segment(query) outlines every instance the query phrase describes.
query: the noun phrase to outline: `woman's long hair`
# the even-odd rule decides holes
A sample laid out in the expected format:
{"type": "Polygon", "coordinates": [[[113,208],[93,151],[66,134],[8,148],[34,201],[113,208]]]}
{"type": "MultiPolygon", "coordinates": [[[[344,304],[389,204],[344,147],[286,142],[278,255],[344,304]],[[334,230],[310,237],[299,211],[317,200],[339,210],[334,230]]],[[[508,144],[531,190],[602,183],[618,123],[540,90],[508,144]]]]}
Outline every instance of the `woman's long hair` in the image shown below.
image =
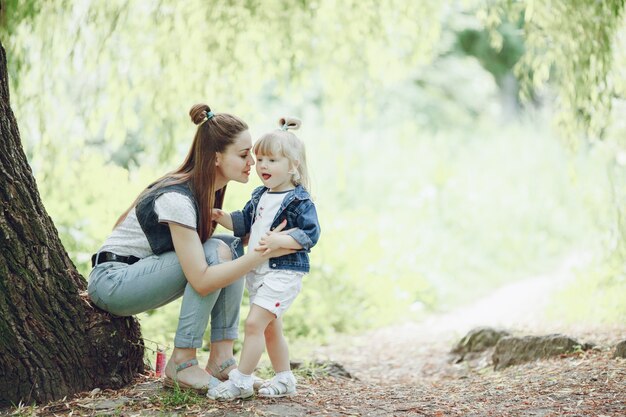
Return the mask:
{"type": "Polygon", "coordinates": [[[198,233],[203,243],[213,234],[215,223],[210,221],[212,208],[221,208],[226,190],[226,186],[219,190],[215,190],[217,152],[224,152],[227,146],[233,143],[237,135],[248,129],[247,123],[235,116],[224,113],[211,113],[210,107],[205,104],[196,104],[189,111],[192,122],[198,126],[194,139],[188,154],[180,167],[175,170],[164,175],[142,191],[129,208],[119,217],[114,227],[118,226],[126,217],[131,210],[150,192],[161,187],[188,182],[198,205],[199,226],[198,233]]]}

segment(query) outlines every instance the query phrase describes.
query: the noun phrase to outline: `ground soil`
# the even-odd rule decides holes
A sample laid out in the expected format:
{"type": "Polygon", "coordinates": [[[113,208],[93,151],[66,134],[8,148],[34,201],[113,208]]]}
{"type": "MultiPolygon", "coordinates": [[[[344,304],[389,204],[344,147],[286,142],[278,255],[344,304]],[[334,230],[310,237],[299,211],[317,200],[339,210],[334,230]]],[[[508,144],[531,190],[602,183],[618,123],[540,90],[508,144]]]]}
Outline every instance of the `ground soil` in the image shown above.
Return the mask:
{"type": "Polygon", "coordinates": [[[166,393],[157,379],[149,375],[141,375],[132,386],[119,391],[99,390],[37,407],[22,407],[5,410],[5,414],[22,415],[112,415],[135,416],[187,415],[202,416],[352,416],[626,416],[626,360],[612,358],[615,343],[626,338],[626,325],[568,325],[544,319],[543,309],[559,287],[569,281],[576,263],[568,261],[549,274],[528,279],[505,287],[477,302],[446,314],[434,315],[421,322],[400,324],[359,335],[337,338],[331,345],[315,349],[310,359],[326,363],[326,372],[311,367],[308,376],[300,376],[297,396],[287,398],[240,400],[230,403],[217,403],[200,396],[179,406],[165,404],[166,393]],[[589,342],[596,344],[594,349],[494,371],[487,353],[457,364],[449,352],[455,342],[475,326],[493,326],[507,329],[519,334],[564,333],[584,343],[589,342]]]}

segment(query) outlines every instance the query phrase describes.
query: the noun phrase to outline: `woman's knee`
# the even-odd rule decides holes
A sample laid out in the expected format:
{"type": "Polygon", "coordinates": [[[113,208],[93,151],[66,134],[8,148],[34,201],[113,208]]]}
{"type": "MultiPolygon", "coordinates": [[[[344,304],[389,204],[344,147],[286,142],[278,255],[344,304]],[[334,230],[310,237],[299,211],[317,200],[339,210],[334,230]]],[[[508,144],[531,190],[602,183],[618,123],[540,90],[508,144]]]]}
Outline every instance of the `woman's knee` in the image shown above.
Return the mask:
{"type": "Polygon", "coordinates": [[[203,244],[206,259],[209,264],[210,265],[229,261],[233,259],[232,252],[230,248],[223,240],[219,239],[209,239],[203,244]]]}
{"type": "Polygon", "coordinates": [[[220,240],[218,240],[217,254],[220,261],[221,262],[226,262],[232,260],[232,253],[230,248],[227,244],[220,240]]]}
{"type": "Polygon", "coordinates": [[[240,238],[231,235],[221,234],[217,234],[212,236],[213,239],[217,239],[222,241],[227,244],[235,255],[235,257],[239,257],[243,255],[243,245],[240,238]]]}

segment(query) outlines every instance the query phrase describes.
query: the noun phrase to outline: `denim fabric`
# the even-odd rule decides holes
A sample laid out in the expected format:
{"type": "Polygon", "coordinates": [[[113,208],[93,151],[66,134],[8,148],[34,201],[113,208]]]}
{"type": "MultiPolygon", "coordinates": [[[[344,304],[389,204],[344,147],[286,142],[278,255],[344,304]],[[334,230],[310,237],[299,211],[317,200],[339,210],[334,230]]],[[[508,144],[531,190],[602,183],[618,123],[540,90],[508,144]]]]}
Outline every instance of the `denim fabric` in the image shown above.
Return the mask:
{"type": "MultiPolygon", "coordinates": [[[[175,252],[167,252],[160,255],[149,256],[132,265],[116,262],[108,262],[97,265],[90,273],[88,287],[90,297],[96,306],[118,316],[129,316],[160,307],[182,296],[181,308],[174,346],[182,348],[201,348],[204,334],[211,316],[211,342],[238,338],[239,311],[243,294],[244,282],[243,277],[226,287],[203,297],[198,294],[187,281],[175,252]]],[[[229,245],[234,259],[244,253],[239,239],[231,236],[217,235],[206,241],[203,245],[208,265],[220,264],[217,249],[223,242],[229,245]]]]}
{"type": "Polygon", "coordinates": [[[167,192],[177,192],[190,198],[194,205],[196,213],[197,229],[200,217],[198,213],[198,207],[193,193],[188,183],[165,186],[151,191],[137,204],[136,209],[137,219],[150,245],[152,252],[157,255],[174,250],[169,225],[165,224],[159,223],[157,215],[155,211],[155,202],[158,197],[167,192]]]}
{"type": "MultiPolygon", "coordinates": [[[[295,253],[276,258],[270,258],[269,265],[271,269],[284,269],[305,272],[309,272],[310,268],[309,252],[319,239],[321,231],[315,207],[309,193],[299,184],[295,189],[289,192],[285,197],[273,221],[271,228],[273,230],[286,218],[287,222],[285,229],[298,228],[289,234],[304,248],[295,253]]],[[[261,186],[253,191],[251,198],[242,210],[231,213],[234,236],[243,237],[250,232],[257,206],[262,195],[268,188],[261,186]]]]}

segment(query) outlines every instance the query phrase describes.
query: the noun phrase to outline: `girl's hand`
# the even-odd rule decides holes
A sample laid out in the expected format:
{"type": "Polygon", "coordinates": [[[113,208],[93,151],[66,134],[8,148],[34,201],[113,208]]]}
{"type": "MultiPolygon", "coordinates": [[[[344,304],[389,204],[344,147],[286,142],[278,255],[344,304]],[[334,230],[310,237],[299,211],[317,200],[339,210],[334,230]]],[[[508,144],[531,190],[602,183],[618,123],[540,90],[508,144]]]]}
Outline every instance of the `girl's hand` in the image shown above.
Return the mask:
{"type": "Polygon", "coordinates": [[[272,231],[269,231],[259,240],[259,244],[255,250],[261,252],[264,256],[272,252],[272,257],[283,256],[276,253],[280,249],[286,249],[290,251],[287,253],[293,253],[303,247],[288,234],[294,229],[284,230],[283,229],[286,225],[286,219],[281,224],[272,231]]]}
{"type": "Polygon", "coordinates": [[[211,211],[211,220],[214,221],[219,221],[226,213],[226,212],[220,209],[214,208],[211,211]]]}
{"type": "Polygon", "coordinates": [[[223,210],[214,207],[211,211],[211,220],[216,222],[225,228],[232,231],[233,229],[232,217],[229,213],[223,210]]]}

